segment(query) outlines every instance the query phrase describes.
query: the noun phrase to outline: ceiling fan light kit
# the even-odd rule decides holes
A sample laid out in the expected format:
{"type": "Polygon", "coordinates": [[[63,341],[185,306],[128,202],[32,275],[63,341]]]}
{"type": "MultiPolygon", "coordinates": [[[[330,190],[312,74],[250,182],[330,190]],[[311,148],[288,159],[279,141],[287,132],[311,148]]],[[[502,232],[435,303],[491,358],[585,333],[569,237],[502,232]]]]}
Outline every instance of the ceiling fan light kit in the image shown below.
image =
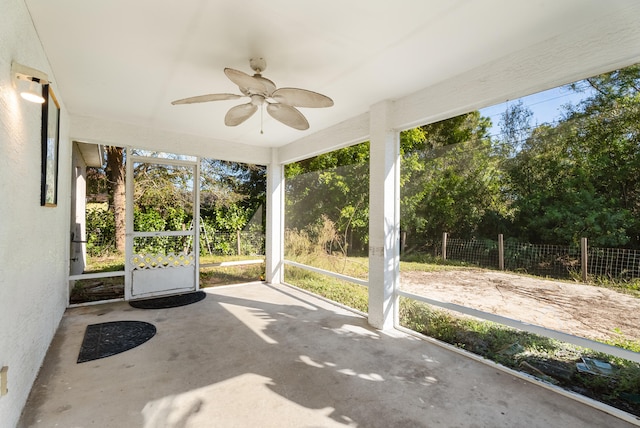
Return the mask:
{"type": "Polygon", "coordinates": [[[236,126],[242,123],[252,116],[258,109],[266,106],[267,113],[276,120],[294,129],[305,130],[309,128],[309,124],[306,118],[296,107],[311,108],[324,108],[333,106],[333,100],[327,96],[308,90],[296,88],[277,88],[274,82],[262,76],[261,72],[266,69],[266,61],[262,58],[252,58],[249,63],[255,74],[251,76],[241,71],[229,68],[224,69],[225,75],[238,86],[242,95],[224,93],[203,95],[173,101],[172,105],[199,103],[213,101],[232,100],[247,97],[251,100],[247,103],[232,107],[225,116],[224,123],[228,126],[236,126]]]}

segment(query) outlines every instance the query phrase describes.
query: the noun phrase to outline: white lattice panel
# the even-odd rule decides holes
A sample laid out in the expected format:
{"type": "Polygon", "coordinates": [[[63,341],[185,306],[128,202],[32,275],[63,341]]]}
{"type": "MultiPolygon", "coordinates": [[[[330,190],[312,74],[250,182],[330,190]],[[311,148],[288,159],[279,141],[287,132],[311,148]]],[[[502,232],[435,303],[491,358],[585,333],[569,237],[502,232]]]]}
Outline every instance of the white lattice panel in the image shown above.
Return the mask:
{"type": "Polygon", "coordinates": [[[131,260],[134,270],[149,269],[160,269],[170,267],[185,267],[192,266],[195,262],[195,257],[194,253],[189,253],[181,252],[177,254],[173,253],[163,254],[134,254],[131,260]]]}

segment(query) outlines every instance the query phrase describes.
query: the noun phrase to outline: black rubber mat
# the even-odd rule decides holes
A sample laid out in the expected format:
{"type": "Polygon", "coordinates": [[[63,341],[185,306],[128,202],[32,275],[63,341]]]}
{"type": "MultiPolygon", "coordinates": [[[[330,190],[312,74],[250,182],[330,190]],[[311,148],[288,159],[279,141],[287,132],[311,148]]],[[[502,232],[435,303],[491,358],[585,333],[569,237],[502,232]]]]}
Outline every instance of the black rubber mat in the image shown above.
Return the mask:
{"type": "Polygon", "coordinates": [[[136,347],[144,343],[153,337],[156,333],[156,327],[152,324],[139,321],[117,321],[111,322],[88,325],[85,331],[84,337],[78,358],[77,363],[81,363],[107,357],[121,353],[136,347]]]}
{"type": "Polygon", "coordinates": [[[142,300],[129,301],[129,303],[132,307],[140,309],[162,309],[183,306],[195,303],[204,299],[207,295],[202,290],[197,292],[194,292],[177,295],[167,296],[142,300]]]}

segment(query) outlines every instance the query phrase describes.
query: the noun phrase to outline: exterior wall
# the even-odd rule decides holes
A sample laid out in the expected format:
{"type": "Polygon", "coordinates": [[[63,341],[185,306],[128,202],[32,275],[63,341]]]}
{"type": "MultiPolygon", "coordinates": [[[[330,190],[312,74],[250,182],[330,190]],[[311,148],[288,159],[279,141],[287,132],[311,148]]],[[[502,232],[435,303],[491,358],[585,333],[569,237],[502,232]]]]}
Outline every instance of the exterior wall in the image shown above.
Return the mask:
{"type": "Polygon", "coordinates": [[[68,140],[68,119],[63,103],[63,97],[57,87],[46,57],[23,0],[0,0],[0,117],[0,327],[0,366],[8,366],[8,393],[0,398],[0,426],[11,427],[16,425],[33,383],[68,302],[67,276],[68,272],[70,160],[71,152],[68,140]],[[58,192],[58,207],[50,208],[40,207],[41,129],[41,106],[24,101],[16,92],[10,70],[12,60],[47,73],[54,82],[52,86],[61,105],[58,192]]]}
{"type": "Polygon", "coordinates": [[[86,251],[86,176],[87,166],[78,148],[77,144],[73,144],[72,153],[71,201],[70,202],[71,210],[70,223],[71,237],[70,262],[70,274],[75,275],[82,274],[86,266],[87,257],[86,251]]]}

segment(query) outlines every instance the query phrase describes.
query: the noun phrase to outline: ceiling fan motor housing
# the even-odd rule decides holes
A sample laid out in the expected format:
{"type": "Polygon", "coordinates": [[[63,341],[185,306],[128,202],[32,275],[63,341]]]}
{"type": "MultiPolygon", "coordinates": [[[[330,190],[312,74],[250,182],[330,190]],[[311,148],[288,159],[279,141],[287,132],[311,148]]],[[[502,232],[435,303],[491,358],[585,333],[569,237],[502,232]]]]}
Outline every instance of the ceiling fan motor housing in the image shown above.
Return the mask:
{"type": "Polygon", "coordinates": [[[261,57],[256,57],[258,58],[251,58],[250,61],[250,66],[255,72],[259,74],[265,70],[267,65],[265,59],[261,57]]]}

